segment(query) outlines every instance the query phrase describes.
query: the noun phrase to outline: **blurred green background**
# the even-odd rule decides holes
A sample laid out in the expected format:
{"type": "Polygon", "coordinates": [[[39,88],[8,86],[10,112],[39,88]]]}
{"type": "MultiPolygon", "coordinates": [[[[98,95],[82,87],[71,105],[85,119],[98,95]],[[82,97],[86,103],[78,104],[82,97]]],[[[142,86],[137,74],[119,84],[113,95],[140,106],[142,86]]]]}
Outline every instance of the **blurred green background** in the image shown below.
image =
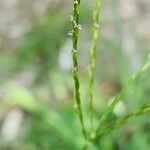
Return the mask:
{"type": "MultiPolygon", "coordinates": [[[[74,110],[74,94],[72,76],[71,40],[67,33],[71,28],[69,17],[72,11],[72,1],[68,0],[0,0],[0,96],[0,150],[78,150],[83,146],[84,140],[80,128],[79,122],[74,110]]],[[[150,51],[150,1],[146,0],[104,0],[102,6],[101,14],[100,37],[98,42],[97,55],[96,77],[94,92],[94,104],[95,126],[97,125],[97,119],[108,105],[110,99],[120,91],[131,74],[139,69],[145,61],[147,55],[150,51]]],[[[99,141],[99,145],[90,145],[89,149],[94,150],[100,149],[103,150],[150,150],[150,121],[149,112],[120,129],[105,137],[99,141]]],[[[88,82],[89,50],[90,50],[92,30],[92,10],[95,6],[93,0],[86,0],[81,3],[81,16],[80,21],[83,29],[80,33],[79,46],[79,56],[81,89],[82,104],[84,108],[84,115],[88,117],[88,82]]],[[[123,102],[119,103],[114,110],[112,115],[110,121],[114,120],[130,112],[136,108],[150,101],[150,70],[141,75],[130,88],[123,102]]],[[[89,128],[89,120],[85,119],[86,125],[89,128]]]]}

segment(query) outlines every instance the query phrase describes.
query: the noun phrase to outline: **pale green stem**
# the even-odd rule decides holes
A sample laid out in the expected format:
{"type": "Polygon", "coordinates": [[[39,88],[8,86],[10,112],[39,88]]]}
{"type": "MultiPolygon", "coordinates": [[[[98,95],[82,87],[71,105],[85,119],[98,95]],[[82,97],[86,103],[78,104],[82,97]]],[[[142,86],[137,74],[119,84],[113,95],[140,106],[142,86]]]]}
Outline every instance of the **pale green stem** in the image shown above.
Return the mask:
{"type": "Polygon", "coordinates": [[[73,52],[72,50],[73,54],[73,74],[75,89],[75,96],[77,108],[76,108],[78,116],[80,121],[83,134],[86,139],[86,132],[83,120],[83,114],[81,105],[80,92],[79,74],[78,67],[78,36],[80,28],[79,21],[80,5],[80,0],[74,0],[74,6],[73,15],[72,19],[73,17],[72,24],[73,28],[72,29],[72,36],[73,52]]]}
{"type": "Polygon", "coordinates": [[[89,78],[89,95],[90,111],[90,118],[91,128],[91,132],[93,129],[93,93],[94,77],[95,68],[96,60],[96,50],[98,38],[99,25],[100,9],[101,0],[96,0],[96,4],[95,8],[93,12],[93,33],[92,44],[90,54],[90,63],[89,78]]]}

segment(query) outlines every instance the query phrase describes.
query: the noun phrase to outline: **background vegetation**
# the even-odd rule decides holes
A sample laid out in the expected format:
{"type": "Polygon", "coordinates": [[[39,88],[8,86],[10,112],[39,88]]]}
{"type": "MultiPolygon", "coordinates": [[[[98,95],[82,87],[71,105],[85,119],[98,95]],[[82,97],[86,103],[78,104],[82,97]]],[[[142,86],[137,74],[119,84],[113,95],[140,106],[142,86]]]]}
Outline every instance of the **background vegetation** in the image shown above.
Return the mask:
{"type": "MultiPolygon", "coordinates": [[[[72,76],[72,67],[71,40],[68,33],[71,28],[70,18],[69,17],[72,11],[72,1],[68,0],[43,0],[24,1],[22,0],[0,0],[0,16],[1,20],[0,25],[0,88],[0,150],[48,150],[52,149],[61,150],[79,149],[83,146],[84,140],[81,133],[79,121],[74,112],[74,94],[72,76]]],[[[146,0],[107,0],[103,2],[101,13],[100,37],[98,42],[97,55],[97,64],[95,73],[94,102],[94,115],[98,118],[110,103],[110,99],[114,97],[122,88],[132,73],[137,71],[141,67],[150,51],[150,33],[149,26],[150,14],[149,10],[150,2],[146,0]]],[[[149,112],[143,116],[139,117],[120,129],[116,130],[111,134],[102,138],[99,142],[99,147],[103,150],[150,150],[150,125],[149,112]]],[[[84,109],[84,115],[87,116],[89,111],[87,106],[88,96],[88,81],[89,52],[91,44],[92,28],[92,11],[95,5],[93,1],[88,0],[88,3],[83,1],[81,4],[81,12],[80,23],[82,26],[79,37],[79,68],[82,94],[81,98],[84,109]]],[[[149,78],[150,70],[148,70],[138,78],[132,85],[125,96],[124,101],[119,103],[113,111],[108,123],[132,111],[136,108],[150,101],[150,82],[149,78]]],[[[90,145],[90,149],[95,150],[99,148],[94,145],[90,145]]],[[[89,120],[85,120],[87,128],[89,126],[89,120]]],[[[97,123],[96,118],[93,122],[97,123]]]]}

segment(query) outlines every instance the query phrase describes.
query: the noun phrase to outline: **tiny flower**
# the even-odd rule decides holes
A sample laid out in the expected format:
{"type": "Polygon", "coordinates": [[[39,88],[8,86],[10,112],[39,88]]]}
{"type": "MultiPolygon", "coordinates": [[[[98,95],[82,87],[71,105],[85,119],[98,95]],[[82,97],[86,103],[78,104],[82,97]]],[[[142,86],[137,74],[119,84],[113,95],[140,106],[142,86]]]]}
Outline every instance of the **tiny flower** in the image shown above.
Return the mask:
{"type": "Polygon", "coordinates": [[[79,27],[78,26],[75,20],[73,21],[74,27],[75,28],[79,27]]]}
{"type": "Polygon", "coordinates": [[[71,30],[68,34],[69,36],[73,36],[73,34],[71,30]]]}
{"type": "Polygon", "coordinates": [[[77,49],[76,51],[74,48],[73,53],[77,53],[77,49]]]}
{"type": "Polygon", "coordinates": [[[78,5],[78,1],[76,1],[78,0],[74,1],[75,2],[73,3],[78,5]]]}
{"type": "Polygon", "coordinates": [[[70,20],[72,23],[74,19],[72,15],[70,15],[70,20]]]}
{"type": "Polygon", "coordinates": [[[81,30],[82,30],[82,27],[79,23],[78,25],[78,29],[81,30]]]}

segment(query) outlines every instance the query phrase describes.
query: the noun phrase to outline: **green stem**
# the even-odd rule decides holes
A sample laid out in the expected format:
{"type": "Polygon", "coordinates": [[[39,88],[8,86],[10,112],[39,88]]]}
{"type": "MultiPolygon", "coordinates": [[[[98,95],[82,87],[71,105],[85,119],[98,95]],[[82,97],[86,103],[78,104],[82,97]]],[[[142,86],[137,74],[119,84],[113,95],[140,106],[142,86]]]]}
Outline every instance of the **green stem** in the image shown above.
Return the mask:
{"type": "Polygon", "coordinates": [[[99,21],[100,14],[99,16],[100,8],[101,0],[96,0],[96,6],[93,12],[93,33],[92,44],[90,54],[90,63],[89,78],[89,94],[90,110],[90,118],[91,126],[91,130],[93,130],[93,93],[94,77],[95,68],[96,60],[96,50],[98,38],[99,21]]]}
{"type": "Polygon", "coordinates": [[[98,134],[97,133],[96,138],[99,138],[103,136],[108,134],[114,130],[117,129],[126,124],[130,121],[143,114],[149,111],[150,111],[150,103],[148,104],[147,104],[139,108],[135,111],[130,114],[129,114],[126,116],[122,118],[111,124],[105,128],[98,134]]]}
{"type": "Polygon", "coordinates": [[[86,132],[83,120],[83,116],[81,104],[80,93],[80,86],[79,79],[78,62],[78,37],[80,28],[79,21],[80,5],[80,0],[74,0],[74,5],[73,16],[71,22],[72,20],[72,27],[73,25],[72,32],[72,36],[73,52],[72,50],[73,54],[73,74],[75,89],[75,96],[77,108],[75,109],[77,109],[77,113],[80,121],[83,134],[86,139],[86,132]]]}
{"type": "Polygon", "coordinates": [[[112,112],[117,103],[123,98],[131,84],[144,72],[150,67],[150,55],[149,55],[147,60],[143,67],[136,73],[135,73],[130,77],[128,81],[125,85],[123,89],[121,91],[113,100],[111,104],[106,110],[100,120],[96,133],[100,131],[101,128],[104,124],[112,112]]]}

